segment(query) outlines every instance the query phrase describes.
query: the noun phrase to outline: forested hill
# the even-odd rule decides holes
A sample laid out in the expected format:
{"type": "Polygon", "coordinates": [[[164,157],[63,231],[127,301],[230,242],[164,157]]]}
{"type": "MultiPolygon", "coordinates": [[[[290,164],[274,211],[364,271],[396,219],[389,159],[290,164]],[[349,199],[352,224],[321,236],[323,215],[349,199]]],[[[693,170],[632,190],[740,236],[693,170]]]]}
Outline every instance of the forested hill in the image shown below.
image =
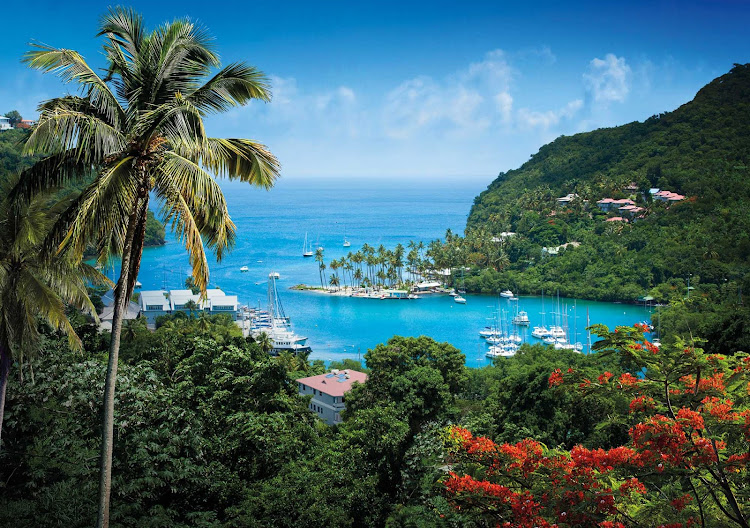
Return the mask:
{"type": "Polygon", "coordinates": [[[515,216],[519,199],[530,198],[529,193],[536,193],[542,197],[549,192],[558,197],[574,191],[584,198],[597,200],[635,181],[642,190],[651,187],[671,190],[715,205],[720,204],[727,206],[747,198],[750,185],[745,168],[750,156],[750,64],[737,65],[728,73],[716,79],[701,89],[692,101],[671,112],[656,115],[643,122],[635,122],[618,127],[561,137],[543,147],[527,162],[518,169],[503,173],[476,199],[467,226],[473,227],[488,221],[493,214],[509,223],[515,216]]]}

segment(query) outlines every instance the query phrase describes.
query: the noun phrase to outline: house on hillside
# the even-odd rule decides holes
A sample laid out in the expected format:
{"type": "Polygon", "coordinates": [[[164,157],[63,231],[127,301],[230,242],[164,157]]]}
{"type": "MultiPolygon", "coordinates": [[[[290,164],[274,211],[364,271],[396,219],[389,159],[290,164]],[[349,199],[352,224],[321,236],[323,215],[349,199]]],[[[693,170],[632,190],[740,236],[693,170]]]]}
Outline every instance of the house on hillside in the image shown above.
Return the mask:
{"type": "Polygon", "coordinates": [[[542,247],[542,256],[556,256],[559,254],[560,250],[565,249],[569,247],[576,248],[580,246],[580,242],[572,241],[555,247],[542,247]]]}
{"type": "Polygon", "coordinates": [[[491,238],[491,242],[498,243],[503,241],[516,235],[516,233],[514,232],[502,232],[497,235],[491,238]]]}
{"type": "Polygon", "coordinates": [[[0,116],[0,131],[8,130],[12,129],[11,122],[10,118],[4,116],[0,116]]]}
{"type": "Polygon", "coordinates": [[[579,198],[579,195],[575,193],[570,193],[565,196],[558,198],[557,199],[557,204],[561,206],[567,205],[569,204],[576,199],[579,198]]]}
{"type": "Polygon", "coordinates": [[[635,202],[630,199],[620,199],[616,200],[611,198],[604,198],[604,199],[597,201],[597,205],[603,212],[607,212],[614,211],[620,208],[620,207],[630,205],[635,206],[635,202]]]}
{"type": "Polygon", "coordinates": [[[666,190],[661,190],[653,194],[653,199],[664,202],[673,203],[684,200],[686,196],[666,190]]]}
{"type": "Polygon", "coordinates": [[[364,383],[367,379],[367,375],[358,371],[333,369],[329,373],[297,379],[299,394],[303,396],[312,396],[308,407],[329,425],[336,425],[342,421],[340,413],[345,409],[345,394],[351,390],[353,382],[364,383]]]}
{"type": "Polygon", "coordinates": [[[16,124],[16,128],[19,129],[29,129],[36,125],[38,121],[34,120],[27,119],[23,119],[18,123],[16,124]]]}

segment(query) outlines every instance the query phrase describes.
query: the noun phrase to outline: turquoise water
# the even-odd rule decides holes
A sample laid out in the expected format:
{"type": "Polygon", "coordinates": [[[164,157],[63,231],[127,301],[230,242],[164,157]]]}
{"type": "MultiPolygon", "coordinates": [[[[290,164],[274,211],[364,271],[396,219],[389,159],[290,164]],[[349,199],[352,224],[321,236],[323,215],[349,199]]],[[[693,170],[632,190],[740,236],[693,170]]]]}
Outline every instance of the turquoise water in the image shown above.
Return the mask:
{"type": "MultiPolygon", "coordinates": [[[[406,244],[411,240],[428,242],[445,234],[446,227],[461,234],[474,197],[487,186],[487,181],[473,180],[427,182],[391,179],[373,180],[281,180],[272,191],[262,191],[234,182],[222,184],[237,231],[237,242],[232,252],[219,263],[211,260],[211,286],[239,296],[240,303],[265,307],[268,274],[273,271],[280,274],[279,286],[284,307],[297,333],[308,336],[313,352],[310,358],[329,360],[355,357],[394,335],[427,336],[453,344],[467,355],[467,365],[478,366],[490,363],[485,357],[486,347],[477,332],[489,323],[498,306],[498,297],[466,295],[467,305],[458,305],[448,296],[431,295],[414,301],[387,301],[341,297],[286,289],[299,283],[319,284],[318,266],[313,259],[301,257],[305,232],[315,247],[324,246],[326,263],[359,249],[365,243],[393,248],[398,243],[406,244]],[[344,235],[352,244],[350,248],[342,247],[344,235]],[[243,274],[238,270],[247,265],[251,271],[243,274]]],[[[145,249],[139,278],[145,289],[180,289],[191,270],[184,249],[169,233],[166,246],[145,249]]],[[[560,311],[568,310],[567,322],[571,334],[578,330],[578,340],[585,343],[586,307],[592,323],[600,322],[608,325],[631,324],[648,318],[648,312],[637,306],[578,301],[575,318],[573,311],[574,300],[560,299],[560,311]]],[[[528,311],[532,327],[541,322],[542,298],[520,297],[520,309],[528,311]]],[[[551,312],[556,310],[548,297],[545,302],[547,324],[553,324],[551,312]]],[[[511,311],[515,309],[505,298],[499,304],[502,310],[511,311]]]]}

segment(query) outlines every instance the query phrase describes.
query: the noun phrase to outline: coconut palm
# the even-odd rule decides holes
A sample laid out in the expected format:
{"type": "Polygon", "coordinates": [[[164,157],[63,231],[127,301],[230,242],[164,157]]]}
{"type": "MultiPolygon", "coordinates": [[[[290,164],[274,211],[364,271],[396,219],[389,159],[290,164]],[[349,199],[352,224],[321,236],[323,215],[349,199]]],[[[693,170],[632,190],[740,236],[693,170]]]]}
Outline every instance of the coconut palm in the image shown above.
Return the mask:
{"type": "Polygon", "coordinates": [[[261,332],[255,339],[256,343],[264,353],[270,353],[273,348],[273,340],[267,332],[261,332]]]}
{"type": "MultiPolygon", "coordinates": [[[[68,343],[75,349],[81,349],[81,342],[64,313],[66,304],[86,311],[96,318],[96,310],[86,294],[86,281],[104,283],[107,279],[90,266],[83,264],[79,267],[65,254],[51,256],[43,251],[41,246],[57,209],[53,207],[40,195],[27,202],[12,202],[8,197],[0,202],[0,436],[2,432],[6,391],[11,365],[14,358],[21,370],[24,362],[36,352],[39,339],[38,319],[45,321],[68,336],[68,343]]],[[[1,189],[2,196],[8,196],[9,188],[1,189]]]]}
{"type": "Polygon", "coordinates": [[[272,186],[279,172],[278,162],[264,146],[248,139],[219,139],[206,136],[202,118],[257,99],[270,101],[269,84],[262,72],[241,62],[222,67],[207,32],[188,20],[177,20],[147,32],[141,16],[129,9],[113,8],[102,18],[98,36],[104,37],[103,53],[106,60],[106,76],[100,77],[76,51],[37,45],[23,59],[32,68],[57,74],[63,81],[76,84],[81,92],[44,102],[39,106],[40,117],[25,146],[27,154],[43,153],[48,156],[24,173],[18,193],[27,197],[42,189],[56,187],[76,179],[91,178],[82,193],[60,220],[51,242],[71,248],[75,257],[80,258],[88,243],[95,242],[100,264],[117,255],[121,257],[120,275],[115,291],[115,305],[105,391],[98,526],[108,526],[111,472],[114,393],[123,313],[134,286],[140,265],[149,200],[153,193],[163,205],[161,212],[188,249],[196,286],[204,292],[209,274],[204,242],[221,258],[234,241],[235,231],[223,194],[211,174],[223,176],[266,188],[272,186]]]}

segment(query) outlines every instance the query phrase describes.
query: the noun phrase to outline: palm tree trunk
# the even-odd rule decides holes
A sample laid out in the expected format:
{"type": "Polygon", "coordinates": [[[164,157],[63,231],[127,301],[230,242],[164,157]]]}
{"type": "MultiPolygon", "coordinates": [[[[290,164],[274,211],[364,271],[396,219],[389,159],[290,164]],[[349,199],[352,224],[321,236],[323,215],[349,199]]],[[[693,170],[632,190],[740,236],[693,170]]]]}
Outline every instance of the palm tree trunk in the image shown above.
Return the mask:
{"type": "Polygon", "coordinates": [[[0,345],[0,450],[2,450],[2,431],[4,416],[4,411],[7,385],[8,381],[10,368],[11,364],[9,351],[4,346],[0,345]]]}
{"type": "Polygon", "coordinates": [[[135,240],[140,217],[147,206],[147,194],[146,197],[139,198],[128,221],[128,227],[123,252],[120,276],[115,291],[115,306],[113,315],[111,339],[104,394],[104,401],[102,435],[100,454],[100,468],[99,501],[97,528],[107,528],[109,524],[109,518],[113,448],[114,408],[114,400],[121,332],[124,313],[126,312],[131,292],[130,285],[135,283],[131,276],[131,269],[134,253],[134,248],[139,246],[138,241],[135,240]]]}

